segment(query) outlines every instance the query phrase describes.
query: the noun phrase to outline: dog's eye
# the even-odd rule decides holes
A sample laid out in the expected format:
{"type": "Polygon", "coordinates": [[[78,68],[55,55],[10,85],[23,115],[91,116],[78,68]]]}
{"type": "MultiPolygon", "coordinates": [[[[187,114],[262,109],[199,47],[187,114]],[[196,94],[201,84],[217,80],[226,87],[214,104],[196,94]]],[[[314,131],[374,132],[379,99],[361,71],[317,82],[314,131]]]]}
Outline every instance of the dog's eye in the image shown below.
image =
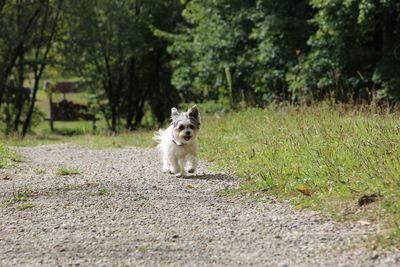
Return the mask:
{"type": "Polygon", "coordinates": [[[179,128],[179,130],[182,130],[180,131],[184,130],[185,127],[182,125],[180,125],[179,128]]]}
{"type": "Polygon", "coordinates": [[[193,130],[195,128],[194,125],[190,125],[189,128],[193,130]]]}

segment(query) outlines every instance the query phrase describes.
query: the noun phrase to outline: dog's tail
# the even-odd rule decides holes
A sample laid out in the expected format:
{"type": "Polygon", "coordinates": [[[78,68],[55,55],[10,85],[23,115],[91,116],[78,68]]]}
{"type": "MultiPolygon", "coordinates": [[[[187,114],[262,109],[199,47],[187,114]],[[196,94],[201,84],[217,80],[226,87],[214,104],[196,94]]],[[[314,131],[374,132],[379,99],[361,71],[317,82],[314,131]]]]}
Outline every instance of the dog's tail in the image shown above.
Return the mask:
{"type": "Polygon", "coordinates": [[[162,137],[165,130],[166,129],[159,129],[159,130],[155,132],[153,137],[152,139],[158,143],[161,143],[162,137]]]}

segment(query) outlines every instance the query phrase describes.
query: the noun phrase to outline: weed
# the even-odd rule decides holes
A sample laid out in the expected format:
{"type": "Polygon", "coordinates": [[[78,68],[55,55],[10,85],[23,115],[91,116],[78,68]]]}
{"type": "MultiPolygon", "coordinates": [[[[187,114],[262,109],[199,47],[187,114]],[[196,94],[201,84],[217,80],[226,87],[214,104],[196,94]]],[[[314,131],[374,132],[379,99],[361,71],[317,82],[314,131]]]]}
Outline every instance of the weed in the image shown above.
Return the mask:
{"type": "Polygon", "coordinates": [[[46,170],[44,169],[35,169],[34,172],[37,176],[38,175],[46,174],[46,170]]]}
{"type": "Polygon", "coordinates": [[[21,160],[21,158],[15,153],[6,148],[1,142],[0,145],[0,169],[9,167],[13,166],[15,162],[20,162],[21,160]]]}
{"type": "Polygon", "coordinates": [[[103,187],[104,188],[100,188],[98,191],[98,195],[101,196],[114,196],[115,193],[110,190],[110,189],[103,187]]]}
{"type": "Polygon", "coordinates": [[[64,168],[60,168],[56,171],[56,175],[62,176],[73,175],[77,175],[81,173],[78,169],[70,169],[64,168]]]}
{"type": "Polygon", "coordinates": [[[23,202],[16,208],[19,210],[23,210],[35,207],[35,204],[27,202],[23,202]]]}
{"type": "Polygon", "coordinates": [[[29,190],[25,189],[23,190],[18,190],[15,194],[15,191],[12,195],[12,196],[4,198],[2,202],[2,206],[4,207],[8,207],[18,203],[22,204],[28,200],[28,196],[32,193],[29,190]]]}

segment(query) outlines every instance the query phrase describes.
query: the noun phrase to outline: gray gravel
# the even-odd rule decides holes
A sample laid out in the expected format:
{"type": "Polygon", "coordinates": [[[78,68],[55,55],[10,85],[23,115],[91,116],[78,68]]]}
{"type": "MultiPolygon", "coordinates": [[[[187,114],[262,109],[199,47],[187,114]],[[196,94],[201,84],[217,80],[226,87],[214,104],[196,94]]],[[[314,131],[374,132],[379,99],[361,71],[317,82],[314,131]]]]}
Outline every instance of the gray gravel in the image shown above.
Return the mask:
{"type": "Polygon", "coordinates": [[[36,206],[20,211],[17,204],[7,207],[0,207],[0,266],[68,266],[72,265],[91,266],[258,266],[395,266],[400,264],[399,251],[370,250],[356,244],[377,230],[374,224],[365,222],[337,223],[316,213],[294,211],[289,205],[278,203],[272,197],[224,196],[219,193],[225,188],[234,188],[238,186],[238,179],[229,175],[207,171],[203,165],[200,174],[179,179],[162,173],[159,157],[154,149],[142,149],[134,148],[93,150],[76,148],[71,145],[48,145],[16,149],[25,159],[15,169],[5,170],[9,178],[0,180],[0,198],[4,199],[19,191],[28,191],[28,202],[36,206]],[[80,169],[81,175],[56,176],[56,170],[62,167],[80,169]]]}

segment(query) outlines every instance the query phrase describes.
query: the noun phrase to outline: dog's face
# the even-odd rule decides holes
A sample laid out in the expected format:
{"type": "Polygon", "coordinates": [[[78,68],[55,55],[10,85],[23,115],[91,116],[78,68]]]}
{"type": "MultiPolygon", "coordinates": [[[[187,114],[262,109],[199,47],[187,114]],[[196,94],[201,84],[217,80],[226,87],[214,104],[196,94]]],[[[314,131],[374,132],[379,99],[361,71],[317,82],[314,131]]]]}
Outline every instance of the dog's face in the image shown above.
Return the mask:
{"type": "Polygon", "coordinates": [[[171,108],[171,116],[174,136],[177,141],[183,144],[187,144],[191,142],[196,139],[200,126],[200,114],[198,109],[196,105],[195,105],[186,112],[180,112],[175,108],[171,108]]]}

